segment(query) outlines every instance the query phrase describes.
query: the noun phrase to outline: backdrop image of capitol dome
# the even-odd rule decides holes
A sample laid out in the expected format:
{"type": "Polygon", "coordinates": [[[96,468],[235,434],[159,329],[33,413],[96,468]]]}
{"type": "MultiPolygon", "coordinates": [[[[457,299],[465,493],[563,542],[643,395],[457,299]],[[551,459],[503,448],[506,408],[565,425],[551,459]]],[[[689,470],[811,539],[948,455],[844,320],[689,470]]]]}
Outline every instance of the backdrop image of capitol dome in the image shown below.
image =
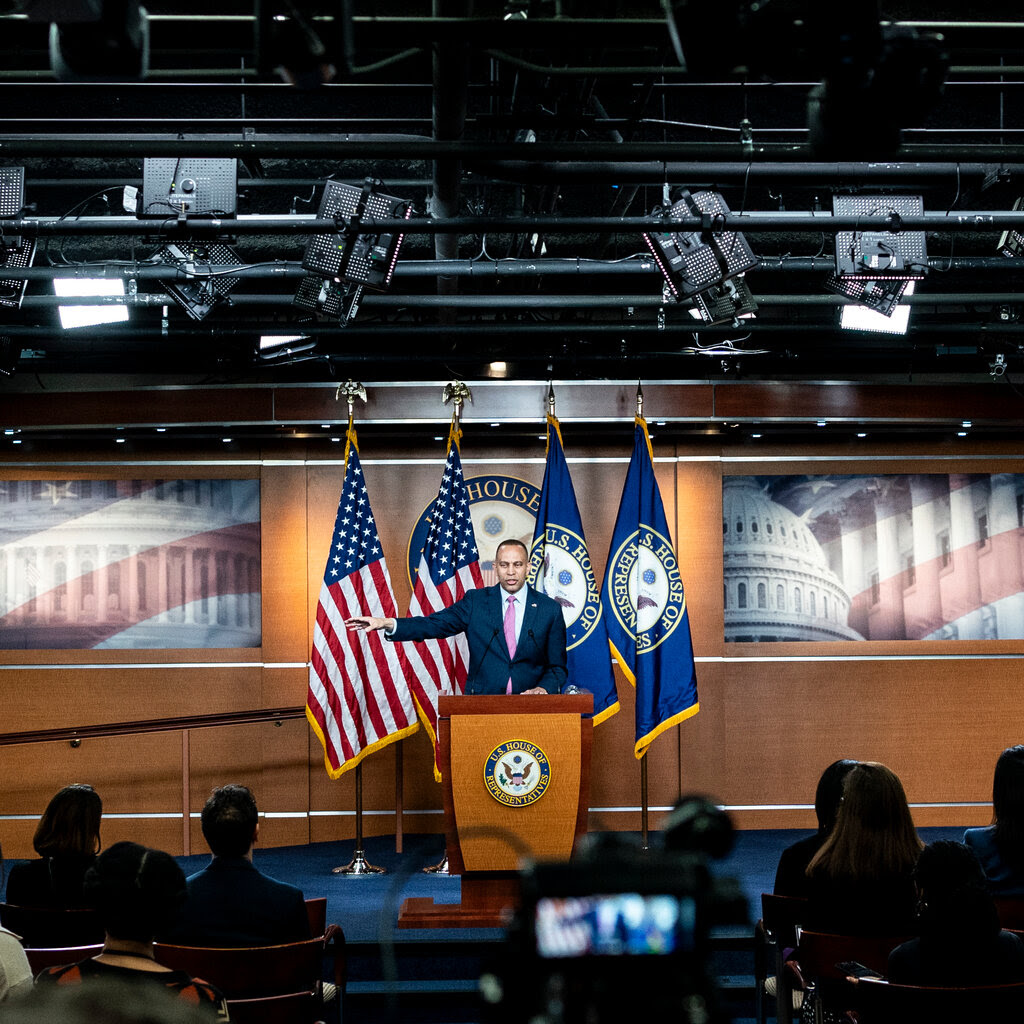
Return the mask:
{"type": "Polygon", "coordinates": [[[1024,474],[976,474],[728,476],[723,479],[723,560],[725,641],[731,642],[874,640],[1024,639],[1024,474]]]}
{"type": "Polygon", "coordinates": [[[16,480],[0,482],[0,649],[163,649],[252,648],[261,644],[260,482],[256,479],[134,479],[16,480]]]}

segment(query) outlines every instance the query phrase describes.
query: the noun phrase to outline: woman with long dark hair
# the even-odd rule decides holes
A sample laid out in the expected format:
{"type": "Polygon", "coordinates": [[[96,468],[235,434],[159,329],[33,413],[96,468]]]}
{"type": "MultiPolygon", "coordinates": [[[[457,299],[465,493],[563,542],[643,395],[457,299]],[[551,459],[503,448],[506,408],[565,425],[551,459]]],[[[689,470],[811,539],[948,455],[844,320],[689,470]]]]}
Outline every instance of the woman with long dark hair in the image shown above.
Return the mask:
{"type": "Polygon", "coordinates": [[[996,763],[993,782],[993,802],[994,824],[984,827],[967,829],[963,841],[978,857],[992,893],[998,896],[1024,896],[1024,745],[1016,745],[1003,751],[996,763]]]}
{"type": "Polygon", "coordinates": [[[63,788],[49,801],[35,832],[32,844],[41,859],[15,865],[9,873],[5,902],[26,907],[73,908],[83,906],[83,882],[86,871],[93,865],[100,848],[101,799],[91,785],[74,784],[63,788]]]}
{"type": "Polygon", "coordinates": [[[862,762],[853,767],[845,776],[842,799],[833,829],[807,868],[810,904],[808,926],[816,930],[848,934],[913,934],[916,896],[912,873],[922,847],[912,820],[902,783],[890,769],[876,762],[862,762]]]}

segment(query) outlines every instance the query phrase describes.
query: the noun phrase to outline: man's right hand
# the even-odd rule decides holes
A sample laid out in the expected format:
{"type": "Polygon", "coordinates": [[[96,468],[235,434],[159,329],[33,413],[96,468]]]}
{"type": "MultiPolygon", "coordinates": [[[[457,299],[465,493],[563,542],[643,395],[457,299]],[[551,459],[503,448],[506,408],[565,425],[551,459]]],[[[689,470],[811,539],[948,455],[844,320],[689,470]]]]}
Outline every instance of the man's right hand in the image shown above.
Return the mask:
{"type": "Polygon", "coordinates": [[[365,630],[372,631],[384,629],[390,632],[395,628],[396,622],[395,618],[385,618],[370,616],[359,616],[350,618],[345,621],[346,628],[350,631],[356,631],[365,630]]]}

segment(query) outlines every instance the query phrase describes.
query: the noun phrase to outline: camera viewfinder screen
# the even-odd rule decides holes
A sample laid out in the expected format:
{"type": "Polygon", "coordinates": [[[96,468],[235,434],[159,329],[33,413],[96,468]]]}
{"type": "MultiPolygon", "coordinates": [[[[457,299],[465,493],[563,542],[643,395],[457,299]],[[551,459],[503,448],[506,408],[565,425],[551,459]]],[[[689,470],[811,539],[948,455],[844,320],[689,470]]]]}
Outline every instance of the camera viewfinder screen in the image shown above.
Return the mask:
{"type": "Polygon", "coordinates": [[[664,894],[615,893],[570,897],[545,897],[537,900],[535,916],[536,951],[542,958],[568,958],[586,956],[657,956],[692,950],[694,945],[695,905],[693,899],[664,894]]]}

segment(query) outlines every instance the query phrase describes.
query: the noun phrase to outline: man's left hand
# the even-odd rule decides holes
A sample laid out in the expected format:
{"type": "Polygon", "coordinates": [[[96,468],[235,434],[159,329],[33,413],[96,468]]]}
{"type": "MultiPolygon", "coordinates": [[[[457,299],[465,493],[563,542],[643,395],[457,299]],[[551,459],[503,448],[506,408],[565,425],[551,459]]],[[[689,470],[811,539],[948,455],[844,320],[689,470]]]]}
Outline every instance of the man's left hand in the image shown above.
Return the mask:
{"type": "Polygon", "coordinates": [[[522,691],[521,690],[522,694],[547,694],[547,692],[544,688],[540,687],[534,687],[529,689],[522,691]]]}

